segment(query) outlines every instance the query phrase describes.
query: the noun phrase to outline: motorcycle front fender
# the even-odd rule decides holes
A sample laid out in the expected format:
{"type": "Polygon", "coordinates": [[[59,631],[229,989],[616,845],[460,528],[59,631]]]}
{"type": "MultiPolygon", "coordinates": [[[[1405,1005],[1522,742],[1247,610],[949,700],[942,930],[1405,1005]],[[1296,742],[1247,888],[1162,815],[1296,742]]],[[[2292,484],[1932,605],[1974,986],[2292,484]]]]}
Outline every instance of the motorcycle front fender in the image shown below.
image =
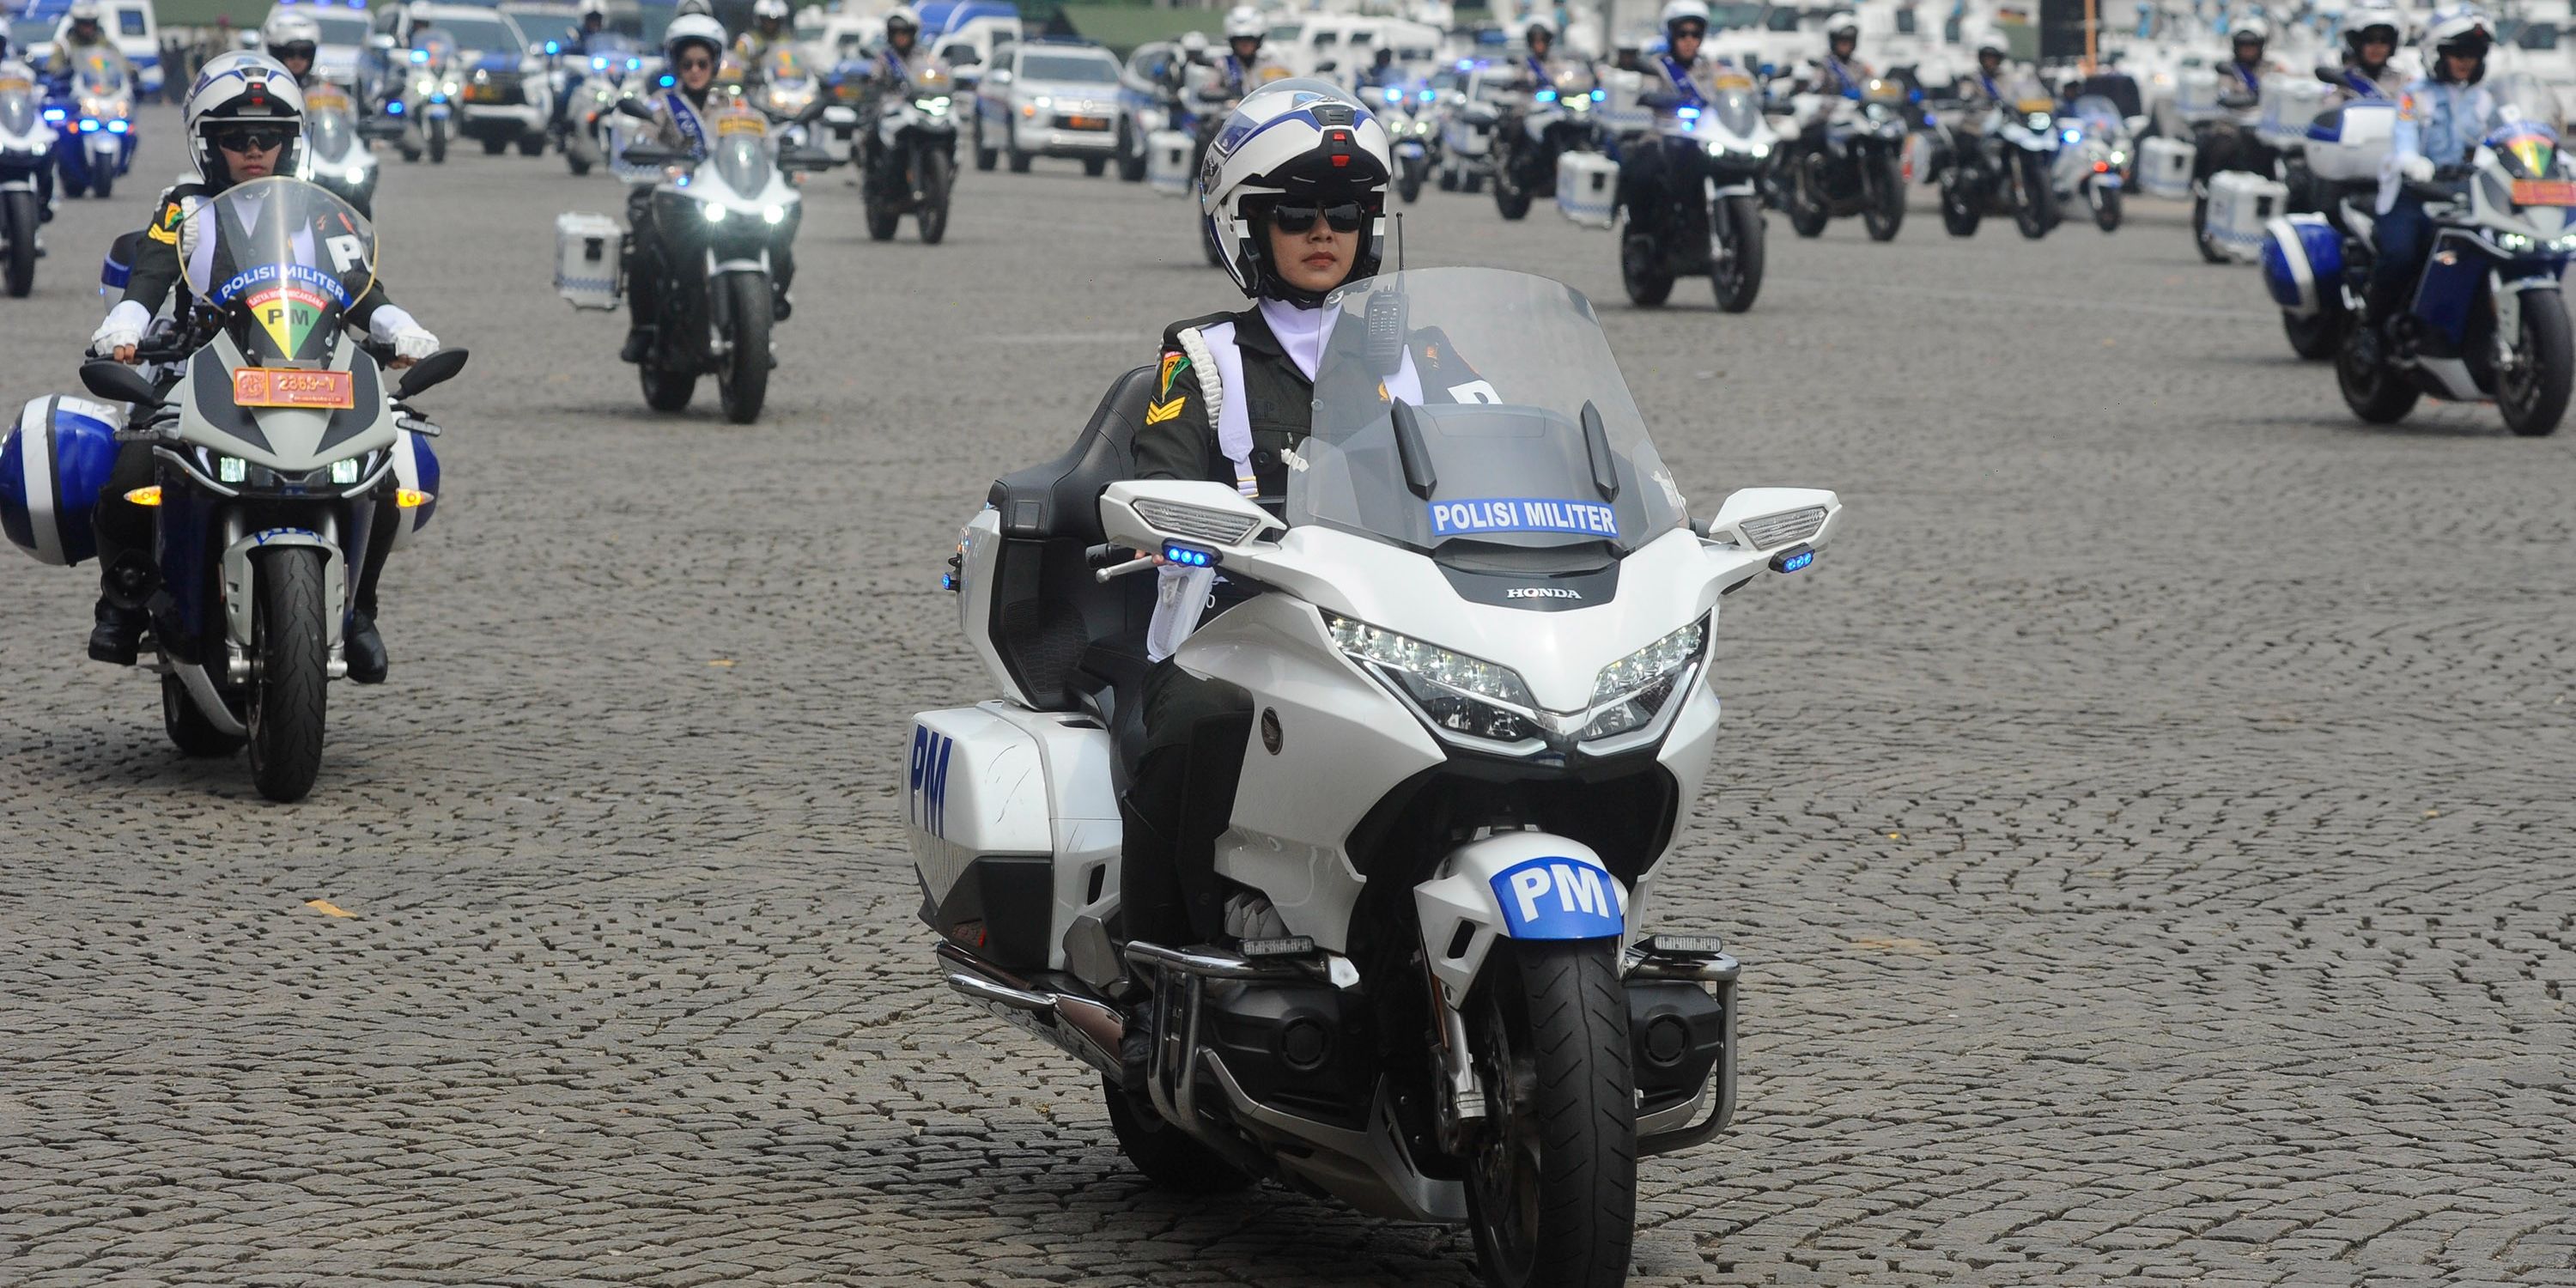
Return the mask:
{"type": "Polygon", "coordinates": [[[1509,832],[1468,843],[1451,852],[1414,891],[1425,956],[1449,1006],[1462,1007],[1496,939],[1620,939],[1627,927],[1629,892],[1588,845],[1544,832],[1509,832]]]}
{"type": "Polygon", "coordinates": [[[247,534],[229,544],[219,557],[228,640],[237,647],[248,648],[252,642],[258,553],[289,547],[317,548],[323,556],[324,599],[329,633],[327,643],[335,652],[342,645],[342,625],[347,605],[346,558],[334,535],[329,515],[318,516],[325,526],[322,531],[299,528],[274,528],[247,534]]]}

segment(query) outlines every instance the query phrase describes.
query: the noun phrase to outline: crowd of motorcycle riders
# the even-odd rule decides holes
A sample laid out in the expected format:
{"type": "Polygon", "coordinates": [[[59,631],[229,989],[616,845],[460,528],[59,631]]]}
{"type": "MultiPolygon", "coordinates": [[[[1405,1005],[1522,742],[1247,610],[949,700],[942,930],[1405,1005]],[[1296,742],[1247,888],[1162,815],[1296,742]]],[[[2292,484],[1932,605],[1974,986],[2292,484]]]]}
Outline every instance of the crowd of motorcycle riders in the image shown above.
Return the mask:
{"type": "MultiPolygon", "coordinates": [[[[1356,127],[1339,153],[1275,174],[1239,175],[1231,164],[1198,176],[1207,229],[1228,274],[1259,306],[1233,318],[1233,342],[1254,358],[1242,378],[1288,388],[1312,377],[1299,367],[1320,296],[1348,274],[1371,270],[1393,160],[1387,135],[1363,105],[1366,92],[1404,76],[1383,51],[1345,87],[1282,77],[1263,49],[1266,26],[1259,13],[1241,8],[1226,16],[1221,50],[1192,34],[1164,69],[1172,87],[1207,107],[1253,115],[1264,91],[1327,92],[1343,98],[1356,127]]],[[[90,341],[92,353],[131,362],[174,292],[185,299],[172,231],[203,201],[251,178],[298,174],[319,33],[310,18],[283,6],[267,21],[262,50],[227,53],[204,64],[183,103],[187,169],[153,204],[150,222],[116,243],[131,271],[127,286],[90,341]]],[[[2365,8],[2346,16],[2345,59],[2332,87],[2338,101],[2402,98],[2411,103],[2396,143],[2398,170],[2415,180],[2462,161],[2488,114],[2480,83],[2490,32],[2474,12],[2444,16],[2427,35],[2427,75],[2408,85],[2390,67],[2405,23],[2395,11],[2365,8]]],[[[766,51],[789,40],[787,0],[758,0],[753,27],[732,39],[701,0],[685,0],[662,38],[669,87],[650,96],[644,140],[679,154],[705,150],[712,133],[706,120],[720,62],[758,67],[766,51]]],[[[149,448],[127,442],[94,513],[103,582],[88,652],[99,660],[131,664],[148,621],[136,591],[150,581],[149,515],[123,498],[152,469],[149,448]]],[[[1668,0],[1658,46],[1617,50],[1611,66],[1644,77],[1638,103],[1666,121],[1708,106],[1724,79],[1749,75],[1706,52],[1711,16],[1704,0],[1668,0]]],[[[1630,219],[1645,226],[1696,210],[1708,151],[1683,138],[1646,129],[1613,142],[1630,219]]],[[[1273,459],[1298,427],[1257,424],[1232,443],[1192,404],[1168,429],[1175,440],[1139,457],[1172,472],[1233,480],[1251,475],[1249,442],[1273,459]]],[[[627,362],[650,348],[666,247],[648,186],[637,186],[630,214],[627,362]]],[[[2424,199],[2401,187],[2381,206],[2369,309],[2385,316],[2426,251],[2424,199]]],[[[1798,90],[1827,99],[1859,97],[1874,75],[1860,55],[1858,24],[1846,15],[1830,21],[1818,59],[1795,74],[1798,90]]],[[[438,351],[440,342],[378,285],[344,315],[405,365],[438,351]]],[[[388,657],[374,621],[382,543],[361,573],[347,630],[348,677],[366,684],[386,677],[388,657]]],[[[2004,101],[2037,79],[2013,61],[2000,30],[1976,37],[1976,69],[1950,91],[1963,103],[2004,101]]],[[[909,8],[888,17],[870,91],[890,94],[919,78],[933,61],[909,8]]],[[[1520,88],[1595,84],[1601,71],[1567,55],[1545,22],[1521,31],[1520,88]]],[[[2271,71],[2262,21],[2240,20],[2223,77],[2250,96],[2271,71]]],[[[68,40],[44,72],[57,73],[87,47],[107,48],[92,0],[77,3],[68,40]]],[[[792,227],[774,245],[771,312],[780,321],[792,312],[792,227]]],[[[604,31],[603,0],[585,0],[580,27],[565,37],[581,47],[604,31]]],[[[1302,400],[1254,398],[1251,405],[1303,406],[1302,400]]],[[[1817,146],[1814,124],[1788,146],[1817,146]]],[[[1130,835],[1157,835],[1150,822],[1130,835]]]]}

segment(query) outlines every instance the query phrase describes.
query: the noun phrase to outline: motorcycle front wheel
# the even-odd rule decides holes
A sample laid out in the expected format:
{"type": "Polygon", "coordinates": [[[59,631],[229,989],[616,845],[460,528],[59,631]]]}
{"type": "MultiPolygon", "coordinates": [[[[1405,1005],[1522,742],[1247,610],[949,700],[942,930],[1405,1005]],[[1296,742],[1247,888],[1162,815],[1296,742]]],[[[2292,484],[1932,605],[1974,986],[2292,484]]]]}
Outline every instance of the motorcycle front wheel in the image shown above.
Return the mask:
{"type": "Polygon", "coordinates": [[[442,119],[431,119],[428,124],[426,132],[427,154],[430,161],[435,164],[442,164],[446,158],[448,147],[448,123],[442,119]]]}
{"type": "Polygon", "coordinates": [[[1901,229],[1905,212],[1906,193],[1901,159],[1892,155],[1881,159],[1865,159],[1861,161],[1865,206],[1863,213],[1865,228],[1871,240],[1881,242],[1894,241],[1901,229]]]}
{"type": "Polygon", "coordinates": [[[35,194],[23,191],[8,191],[0,205],[0,219],[5,219],[6,229],[0,231],[8,243],[5,273],[7,295],[22,299],[31,294],[36,264],[35,242],[40,218],[35,194]]]}
{"type": "Polygon", "coordinates": [[[113,193],[114,173],[106,169],[101,169],[94,174],[91,183],[92,195],[101,200],[111,199],[113,193]]]}
{"type": "Polygon", "coordinates": [[[2122,190],[2095,185],[2088,185],[2095,222],[2102,232],[2111,233],[2117,230],[2122,220],[2122,190]]]}
{"type": "Polygon", "coordinates": [[[251,691],[247,724],[251,768],[256,789],[271,801],[290,802],[302,799],[312,789],[321,761],[327,698],[327,635],[320,550],[307,546],[289,546],[272,551],[259,562],[252,650],[260,671],[251,691]]]}
{"type": "Polygon", "coordinates": [[[730,348],[718,370],[720,404],[726,419],[736,424],[749,424],[757,418],[763,406],[770,367],[769,336],[773,310],[771,286],[765,275],[738,272],[725,278],[717,288],[730,292],[729,327],[730,348]]]}
{"type": "Polygon", "coordinates": [[[2525,290],[2521,300],[2521,334],[2514,348],[2515,366],[2499,378],[2498,405],[2508,429],[2517,436],[2538,437],[2553,434],[2568,407],[2572,375],[2576,375],[2576,354],[2571,354],[2570,323],[2558,290],[2525,290]]]}
{"type": "Polygon", "coordinates": [[[1526,218],[1532,203],[1531,191],[1520,173],[1519,154],[1498,154],[1495,159],[1493,177],[1493,194],[1500,217],[1508,222],[1526,218]]]}
{"type": "Polygon", "coordinates": [[[1634,1095],[1627,1004],[1614,959],[1616,944],[1607,940],[1527,941],[1496,945],[1468,1015],[1470,1057],[1488,1096],[1486,1126],[1465,1163],[1470,1221],[1483,1279],[1495,1288],[1558,1285],[1568,1288],[1612,1288],[1625,1282],[1634,1229],[1636,1194],[1634,1095]]]}
{"type": "Polygon", "coordinates": [[[1410,204],[1419,199],[1423,185],[1422,163],[1417,160],[1409,159],[1403,162],[1396,183],[1399,197],[1403,203],[1410,204]]]}
{"type": "Polygon", "coordinates": [[[916,207],[916,221],[922,242],[926,245],[936,245],[943,241],[949,213],[951,160],[945,152],[935,148],[925,147],[918,154],[919,195],[916,207]]]}
{"type": "Polygon", "coordinates": [[[1940,210],[1945,230],[1953,237],[1972,237],[1978,229],[1982,216],[1973,196],[1965,189],[1965,181],[1947,179],[1941,184],[1940,210]]]}
{"type": "Polygon", "coordinates": [[[1712,241],[1711,249],[1712,281],[1718,309],[1729,314],[1749,311],[1759,294],[1764,273],[1765,230],[1760,203],[1751,196],[1725,197],[1711,213],[1712,241]]]}
{"type": "Polygon", "coordinates": [[[1126,1093],[1113,1078],[1104,1077],[1103,1086],[1112,1132],[1124,1156],[1149,1180],[1162,1189],[1193,1195],[1229,1193],[1247,1188],[1255,1180],[1179,1127],[1164,1120],[1152,1105],[1126,1093]]]}
{"type": "Polygon", "coordinates": [[[2016,225],[2025,238],[2035,240],[2043,238],[2055,222],[2053,208],[2054,194],[2048,161],[2042,153],[2024,152],[2019,159],[2018,174],[2019,197],[2014,212],[2016,225]]]}

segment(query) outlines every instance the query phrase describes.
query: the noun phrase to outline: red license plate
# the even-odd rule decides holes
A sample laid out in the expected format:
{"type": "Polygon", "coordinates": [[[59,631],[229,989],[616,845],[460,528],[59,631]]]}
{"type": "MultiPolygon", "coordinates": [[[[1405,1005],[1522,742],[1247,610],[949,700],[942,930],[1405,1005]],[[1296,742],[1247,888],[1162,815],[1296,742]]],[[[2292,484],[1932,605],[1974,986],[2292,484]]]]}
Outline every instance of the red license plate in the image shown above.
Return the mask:
{"type": "Polygon", "coordinates": [[[2576,181],[2558,180],[2515,180],[2512,184],[2511,194],[2514,204],[2522,206],[2576,206],[2576,181]]]}
{"type": "Polygon", "coordinates": [[[233,401],[241,407],[346,409],[354,408],[354,381],[353,372],[282,369],[244,368],[233,371],[233,401]]]}

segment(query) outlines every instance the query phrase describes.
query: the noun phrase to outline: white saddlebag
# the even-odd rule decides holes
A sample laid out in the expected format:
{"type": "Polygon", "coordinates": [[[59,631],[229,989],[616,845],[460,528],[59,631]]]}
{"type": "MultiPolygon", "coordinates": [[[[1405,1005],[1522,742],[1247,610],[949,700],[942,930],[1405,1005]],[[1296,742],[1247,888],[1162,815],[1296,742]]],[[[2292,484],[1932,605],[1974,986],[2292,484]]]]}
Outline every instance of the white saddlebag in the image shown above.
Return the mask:
{"type": "Polygon", "coordinates": [[[1152,132],[1146,138],[1148,183],[1157,192],[1167,196],[1187,196],[1191,185],[1190,164],[1194,142],[1192,136],[1181,131],[1165,129],[1152,132]]]}
{"type": "Polygon", "coordinates": [[[2251,264],[2259,259],[2268,221],[2285,212],[2288,190],[2284,183],[2248,172],[2227,171],[2210,178],[2206,228],[2213,243],[2235,261],[2251,264]]]}
{"type": "Polygon", "coordinates": [[[2304,150],[2310,170],[2321,179],[2337,183],[2376,183],[2393,142],[2393,131],[2398,109],[2395,103],[2357,102],[2341,108],[2332,130],[2313,128],[2304,150]]]}
{"type": "Polygon", "coordinates": [[[2138,187],[2147,195],[2169,199],[2187,199],[2191,197],[2190,185],[2196,158],[2196,145],[2190,141],[2159,136],[2145,140],[2139,150],[2137,173],[2138,187]]]}
{"type": "Polygon", "coordinates": [[[1612,226],[1612,213],[1619,167],[1617,162],[1599,153],[1571,151],[1560,154],[1557,166],[1556,201],[1560,211],[1567,220],[1581,226],[1606,229],[1612,226]]]}
{"type": "Polygon", "coordinates": [[[620,302],[619,268],[622,231],[616,221],[601,214],[570,212],[558,215],[556,222],[557,257],[554,284],[560,296],[578,309],[615,310],[620,302]]]}
{"type": "Polygon", "coordinates": [[[1112,783],[1110,735],[1087,717],[1072,713],[1040,712],[993,700],[976,706],[919,712],[911,729],[906,816],[910,845],[924,897],[921,915],[936,931],[997,965],[1024,970],[1066,969],[1066,938],[1078,918],[1106,919],[1118,900],[1117,860],[1122,828],[1112,783]]]}

